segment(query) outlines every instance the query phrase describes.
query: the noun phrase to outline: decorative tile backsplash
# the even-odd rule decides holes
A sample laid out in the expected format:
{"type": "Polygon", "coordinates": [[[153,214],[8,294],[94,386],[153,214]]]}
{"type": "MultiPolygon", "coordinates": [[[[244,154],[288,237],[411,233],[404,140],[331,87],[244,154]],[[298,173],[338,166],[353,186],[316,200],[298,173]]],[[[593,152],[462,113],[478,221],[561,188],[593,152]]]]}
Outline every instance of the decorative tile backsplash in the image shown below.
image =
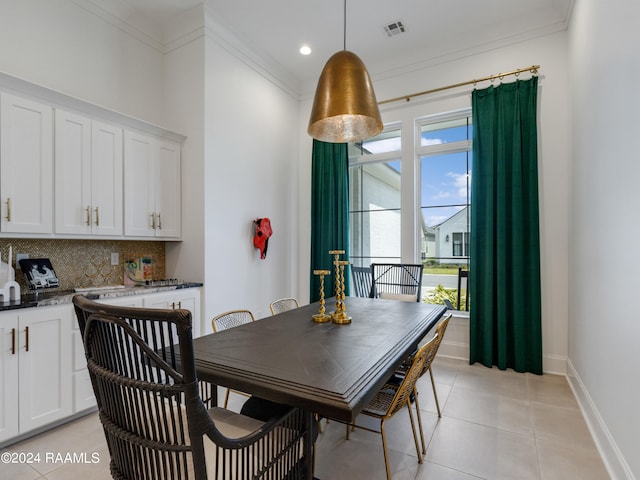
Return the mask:
{"type": "Polygon", "coordinates": [[[12,239],[0,239],[0,254],[3,262],[7,262],[10,245],[13,253],[12,263],[16,271],[16,280],[19,284],[23,293],[28,293],[28,287],[23,274],[15,263],[16,254],[28,254],[30,258],[49,258],[60,282],[60,290],[68,290],[78,287],[95,287],[107,285],[122,285],[124,280],[124,268],[126,260],[144,257],[149,257],[153,259],[153,278],[165,278],[165,242],[143,241],[74,240],[12,239]],[[118,253],[119,265],[111,266],[111,253],[118,253]]]}

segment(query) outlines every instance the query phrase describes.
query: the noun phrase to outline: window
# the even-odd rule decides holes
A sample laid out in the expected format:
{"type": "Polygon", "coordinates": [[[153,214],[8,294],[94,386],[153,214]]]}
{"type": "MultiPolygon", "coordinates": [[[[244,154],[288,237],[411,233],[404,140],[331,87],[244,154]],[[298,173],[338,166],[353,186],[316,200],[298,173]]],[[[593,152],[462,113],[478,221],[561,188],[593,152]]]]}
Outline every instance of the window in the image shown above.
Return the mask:
{"type": "Polygon", "coordinates": [[[400,160],[401,141],[400,130],[392,128],[360,144],[350,145],[349,192],[350,220],[350,260],[354,266],[368,266],[374,262],[398,262],[401,257],[401,199],[400,160]]]}
{"type": "MultiPolygon", "coordinates": [[[[423,285],[427,292],[438,291],[437,296],[446,296],[458,309],[457,300],[466,296],[464,291],[457,295],[458,275],[458,268],[468,269],[469,257],[470,211],[470,185],[472,161],[471,142],[472,134],[471,111],[464,111],[451,114],[435,116],[423,119],[418,122],[420,136],[417,149],[419,161],[420,181],[420,204],[423,244],[422,256],[425,274],[423,285]]],[[[463,286],[466,290],[466,281],[463,286]]]]}
{"type": "Polygon", "coordinates": [[[472,163],[471,140],[472,136],[471,109],[459,111],[411,120],[404,130],[406,137],[413,129],[415,139],[402,138],[403,127],[401,123],[388,125],[381,134],[363,142],[349,145],[350,229],[350,258],[353,265],[367,266],[374,262],[422,262],[426,268],[423,283],[423,298],[428,298],[430,292],[445,289],[456,304],[458,268],[468,269],[469,259],[470,213],[470,186],[472,163]]]}

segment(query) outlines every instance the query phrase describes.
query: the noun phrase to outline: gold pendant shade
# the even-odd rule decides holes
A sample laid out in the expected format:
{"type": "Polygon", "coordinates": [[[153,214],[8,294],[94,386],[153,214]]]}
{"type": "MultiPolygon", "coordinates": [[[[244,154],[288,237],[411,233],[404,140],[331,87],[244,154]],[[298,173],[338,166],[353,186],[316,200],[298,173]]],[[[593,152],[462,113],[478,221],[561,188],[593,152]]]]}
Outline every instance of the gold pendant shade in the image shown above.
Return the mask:
{"type": "Polygon", "coordinates": [[[362,60],[355,54],[346,49],[335,54],[329,59],[324,67],[318,82],[308,128],[308,134],[315,139],[332,143],[343,143],[360,141],[374,136],[382,131],[383,125],[370,77],[362,60]]]}

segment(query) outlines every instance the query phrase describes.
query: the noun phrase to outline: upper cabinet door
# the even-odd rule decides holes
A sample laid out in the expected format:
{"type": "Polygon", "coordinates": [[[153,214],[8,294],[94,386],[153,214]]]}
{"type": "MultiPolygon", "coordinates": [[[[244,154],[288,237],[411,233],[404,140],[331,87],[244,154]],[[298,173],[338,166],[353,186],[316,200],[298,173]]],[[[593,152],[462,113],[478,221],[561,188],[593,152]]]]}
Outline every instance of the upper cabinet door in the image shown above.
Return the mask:
{"type": "Polygon", "coordinates": [[[125,190],[125,235],[178,239],[181,235],[181,151],[178,143],[125,130],[124,186],[125,190]]]}
{"type": "Polygon", "coordinates": [[[90,234],[92,222],[91,195],[91,121],[85,117],[60,110],[55,110],[55,119],[55,232],[65,234],[90,234]]]}
{"type": "Polygon", "coordinates": [[[181,149],[179,144],[165,140],[158,142],[156,173],[156,193],[155,197],[157,218],[156,227],[156,236],[166,238],[179,238],[181,234],[181,149]]]}
{"type": "Polygon", "coordinates": [[[53,233],[53,114],[50,106],[1,92],[0,97],[0,199],[2,203],[1,231],[5,232],[28,233],[53,233]]]}
{"type": "Polygon", "coordinates": [[[93,120],[92,125],[92,165],[91,196],[93,233],[100,235],[122,235],[123,229],[123,137],[121,128],[93,120]]]}
{"type": "Polygon", "coordinates": [[[55,116],[55,187],[56,209],[55,232],[65,234],[89,234],[111,236],[121,235],[123,230],[122,211],[123,182],[122,177],[123,160],[122,143],[122,128],[91,120],[82,116],[56,109],[55,116]]]}
{"type": "Polygon", "coordinates": [[[124,145],[125,156],[124,163],[125,215],[125,235],[131,236],[154,237],[155,233],[156,218],[155,213],[155,162],[154,157],[155,141],[151,137],[125,130],[124,139],[124,145]]]}

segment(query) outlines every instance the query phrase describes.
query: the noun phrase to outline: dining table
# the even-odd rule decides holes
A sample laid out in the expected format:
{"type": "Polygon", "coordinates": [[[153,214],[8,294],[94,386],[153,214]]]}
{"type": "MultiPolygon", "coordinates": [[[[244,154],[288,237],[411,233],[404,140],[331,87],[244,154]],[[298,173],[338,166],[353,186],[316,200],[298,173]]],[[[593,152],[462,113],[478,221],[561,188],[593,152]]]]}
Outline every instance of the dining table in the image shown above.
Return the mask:
{"type": "MultiPolygon", "coordinates": [[[[296,407],[308,412],[309,425],[314,415],[351,423],[394,372],[429,333],[446,311],[443,305],[357,297],[346,297],[343,302],[345,313],[352,321],[346,324],[314,322],[312,317],[318,313],[320,306],[317,302],[215,333],[195,338],[193,342],[196,370],[199,378],[212,384],[234,389],[271,401],[296,407]]],[[[328,314],[336,298],[329,298],[327,304],[328,314]]]]}
{"type": "MultiPolygon", "coordinates": [[[[312,317],[319,313],[321,305],[317,302],[215,333],[195,338],[193,342],[196,370],[199,378],[211,384],[234,389],[271,401],[299,408],[305,412],[307,425],[304,446],[306,479],[313,480],[313,447],[312,424],[316,415],[351,423],[397,369],[417,347],[447,310],[443,305],[357,297],[348,297],[336,309],[350,319],[350,323],[315,322],[312,317]]],[[[337,300],[332,298],[326,302],[329,306],[337,300]]]]}

